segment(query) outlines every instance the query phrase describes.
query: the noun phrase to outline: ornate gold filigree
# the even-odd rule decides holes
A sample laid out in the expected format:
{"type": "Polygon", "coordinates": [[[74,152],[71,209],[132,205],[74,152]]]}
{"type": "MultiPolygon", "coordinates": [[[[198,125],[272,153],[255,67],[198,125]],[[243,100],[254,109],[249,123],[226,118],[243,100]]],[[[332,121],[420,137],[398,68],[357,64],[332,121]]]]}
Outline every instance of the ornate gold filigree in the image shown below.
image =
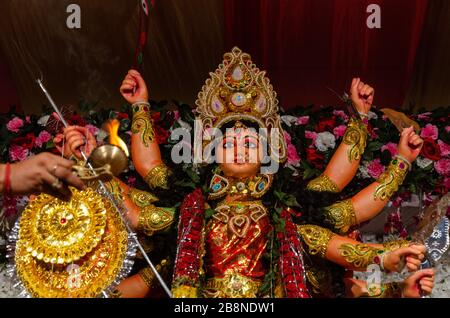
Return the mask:
{"type": "Polygon", "coordinates": [[[272,184],[273,180],[273,175],[267,174],[261,174],[256,176],[252,178],[242,179],[237,179],[229,178],[216,174],[212,178],[210,184],[210,193],[208,197],[211,201],[222,197],[228,194],[233,195],[239,195],[248,196],[256,199],[262,197],[270,188],[272,184]]]}
{"type": "Polygon", "coordinates": [[[119,181],[116,179],[112,179],[111,181],[104,183],[108,190],[115,198],[117,200],[120,202],[123,202],[125,198],[124,197],[124,192],[119,181]]]}
{"type": "Polygon", "coordinates": [[[361,269],[365,269],[371,264],[377,263],[375,257],[379,256],[385,252],[384,250],[373,247],[366,244],[342,244],[338,248],[342,257],[350,264],[351,264],[356,268],[361,269]]]}
{"type": "Polygon", "coordinates": [[[386,171],[381,174],[377,181],[381,184],[375,188],[374,198],[382,200],[389,200],[392,195],[398,190],[400,186],[403,182],[405,178],[409,168],[409,163],[399,158],[394,158],[391,162],[386,171]]]}
{"type": "Polygon", "coordinates": [[[356,160],[360,160],[364,152],[366,146],[367,138],[368,131],[366,126],[362,122],[352,118],[349,122],[345,133],[343,139],[343,143],[351,147],[348,151],[348,158],[350,162],[356,160]]]}
{"type": "Polygon", "coordinates": [[[310,255],[317,255],[323,258],[325,258],[328,245],[333,235],[333,234],[330,230],[314,225],[297,225],[297,231],[301,236],[303,241],[307,244],[309,251],[310,255]]]}
{"type": "Polygon", "coordinates": [[[139,190],[135,188],[131,188],[129,192],[128,191],[128,195],[133,203],[137,206],[140,207],[144,207],[149,205],[159,200],[157,197],[150,193],[145,191],[139,190]]]}
{"type": "Polygon", "coordinates": [[[338,232],[340,234],[347,234],[351,227],[357,224],[356,216],[352,201],[351,199],[346,199],[348,200],[340,201],[326,208],[325,209],[325,217],[327,222],[334,226],[334,227],[338,232]]]}
{"type": "Polygon", "coordinates": [[[203,292],[203,296],[210,298],[253,298],[257,297],[258,290],[262,282],[242,275],[237,272],[230,271],[220,278],[216,277],[207,279],[203,292]]]}
{"type": "Polygon", "coordinates": [[[173,223],[174,219],[174,213],[173,209],[167,208],[162,208],[151,205],[142,208],[140,213],[138,221],[138,230],[144,233],[149,236],[153,235],[155,233],[163,230],[173,223]]]}
{"type": "Polygon", "coordinates": [[[330,179],[327,175],[323,174],[320,175],[320,176],[310,181],[307,186],[307,189],[312,191],[321,192],[325,192],[338,193],[341,191],[334,181],[330,179]]]}
{"type": "Polygon", "coordinates": [[[162,163],[151,169],[145,177],[144,180],[149,186],[152,189],[159,187],[164,189],[168,189],[168,178],[170,174],[170,171],[168,167],[163,163],[162,163]]]}
{"type": "Polygon", "coordinates": [[[65,202],[45,194],[41,194],[26,207],[21,218],[19,236],[21,243],[31,256],[46,263],[63,264],[78,260],[95,248],[100,241],[105,230],[106,222],[106,210],[101,196],[94,192],[90,187],[81,192],[71,187],[72,195],[71,201],[65,202]]]}
{"type": "MultiPolygon", "coordinates": [[[[150,288],[154,287],[155,279],[155,275],[151,269],[150,267],[146,267],[138,272],[139,275],[146,285],[150,288]]],[[[156,266],[156,270],[161,274],[162,271],[166,269],[168,265],[168,261],[164,259],[156,266]]]]}
{"type": "Polygon", "coordinates": [[[391,283],[379,284],[373,284],[367,287],[367,296],[365,297],[376,298],[401,298],[402,296],[402,292],[401,283],[395,282],[389,282],[391,283]]]}
{"type": "Polygon", "coordinates": [[[405,239],[400,239],[402,240],[396,240],[388,242],[383,243],[383,249],[387,252],[393,251],[399,249],[399,248],[408,247],[411,243],[411,242],[405,239]]]}
{"type": "Polygon", "coordinates": [[[39,260],[31,255],[27,249],[26,242],[20,237],[16,247],[15,260],[17,273],[25,287],[32,297],[67,298],[81,297],[86,298],[97,297],[101,295],[102,291],[113,283],[123,265],[126,255],[128,243],[127,239],[128,235],[124,224],[118,214],[108,201],[104,200],[104,204],[107,211],[106,216],[106,224],[105,231],[96,247],[81,259],[70,264],[48,264],[39,260]]]}
{"type": "Polygon", "coordinates": [[[133,105],[133,114],[131,130],[133,134],[141,134],[141,138],[144,145],[147,146],[154,141],[155,137],[155,133],[154,133],[152,120],[150,114],[150,109],[148,103],[137,103],[133,105]]]}
{"type": "Polygon", "coordinates": [[[175,298],[197,298],[198,296],[198,290],[196,287],[192,287],[187,285],[179,285],[179,286],[172,288],[172,297],[175,298]]]}

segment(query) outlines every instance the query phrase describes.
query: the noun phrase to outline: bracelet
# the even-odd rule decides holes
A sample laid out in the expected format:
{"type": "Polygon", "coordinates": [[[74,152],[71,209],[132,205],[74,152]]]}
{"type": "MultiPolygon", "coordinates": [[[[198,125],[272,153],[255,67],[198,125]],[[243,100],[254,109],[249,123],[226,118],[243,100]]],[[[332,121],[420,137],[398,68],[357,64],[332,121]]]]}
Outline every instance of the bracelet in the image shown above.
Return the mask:
{"type": "Polygon", "coordinates": [[[370,115],[360,112],[357,113],[363,118],[368,118],[369,116],[370,115]]]}
{"type": "Polygon", "coordinates": [[[4,187],[3,191],[5,195],[7,195],[11,194],[11,185],[10,174],[11,170],[10,163],[6,163],[5,167],[4,178],[4,187]]]}
{"type": "Polygon", "coordinates": [[[144,101],[140,101],[132,104],[131,107],[134,113],[141,111],[149,112],[151,107],[150,103],[144,101]]]}
{"type": "Polygon", "coordinates": [[[413,170],[412,169],[412,165],[410,161],[403,156],[398,154],[394,157],[402,160],[404,161],[404,162],[408,164],[409,171],[413,170]]]}

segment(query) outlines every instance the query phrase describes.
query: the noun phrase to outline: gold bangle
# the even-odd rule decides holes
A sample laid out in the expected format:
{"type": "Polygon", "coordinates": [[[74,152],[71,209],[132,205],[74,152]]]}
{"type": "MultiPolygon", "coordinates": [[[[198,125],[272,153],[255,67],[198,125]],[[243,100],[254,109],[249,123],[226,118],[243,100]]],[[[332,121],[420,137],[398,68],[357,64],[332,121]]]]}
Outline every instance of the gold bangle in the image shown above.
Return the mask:
{"type": "Polygon", "coordinates": [[[350,162],[356,160],[360,160],[364,152],[366,146],[368,133],[367,128],[361,121],[356,120],[352,118],[349,123],[343,138],[343,143],[351,147],[348,151],[348,158],[350,162]]]}
{"type": "Polygon", "coordinates": [[[144,178],[144,181],[148,184],[151,189],[158,187],[165,189],[168,189],[168,178],[170,174],[170,171],[168,167],[163,163],[162,163],[151,169],[148,173],[144,178]]]}
{"type": "Polygon", "coordinates": [[[385,252],[383,249],[379,249],[365,244],[353,244],[347,243],[339,246],[338,250],[339,250],[341,255],[347,263],[352,264],[355,268],[360,269],[365,269],[371,264],[377,264],[376,258],[381,256],[385,252]]]}
{"type": "Polygon", "coordinates": [[[343,201],[338,202],[330,206],[325,208],[325,218],[326,222],[333,226],[339,234],[346,234],[353,226],[357,225],[357,219],[351,198],[343,201]]]}
{"type": "MultiPolygon", "coordinates": [[[[152,288],[154,284],[155,276],[154,272],[152,271],[150,267],[143,268],[145,269],[140,270],[138,274],[147,286],[147,287],[152,288]]],[[[162,271],[167,267],[168,261],[164,259],[156,266],[156,268],[157,272],[161,274],[162,271]]]]}
{"type": "Polygon", "coordinates": [[[158,201],[159,199],[151,193],[134,188],[131,188],[128,194],[129,197],[134,204],[139,207],[144,207],[158,201]]]}
{"type": "Polygon", "coordinates": [[[367,297],[374,298],[401,298],[402,296],[402,291],[401,284],[396,282],[390,282],[392,283],[387,283],[379,285],[380,284],[371,284],[373,285],[367,287],[367,297]]]}
{"type": "Polygon", "coordinates": [[[146,147],[152,142],[154,141],[155,137],[155,133],[154,133],[152,120],[150,114],[150,108],[148,103],[144,102],[140,102],[132,105],[133,113],[132,123],[131,130],[133,134],[138,134],[142,133],[141,135],[141,139],[143,143],[146,147]]]}
{"type": "Polygon", "coordinates": [[[324,192],[339,193],[340,191],[339,187],[338,187],[334,181],[330,179],[327,175],[323,174],[320,175],[320,176],[310,181],[307,186],[307,189],[313,191],[320,192],[324,192]]]}
{"type": "Polygon", "coordinates": [[[397,191],[404,180],[408,171],[408,166],[407,162],[399,158],[394,158],[391,162],[386,171],[381,174],[377,181],[381,184],[375,188],[374,198],[382,200],[389,200],[392,195],[397,191]]]}
{"type": "Polygon", "coordinates": [[[410,241],[403,239],[401,240],[396,240],[388,242],[383,243],[383,248],[386,252],[390,252],[400,248],[407,247],[410,245],[410,241]]]}
{"type": "Polygon", "coordinates": [[[124,192],[121,186],[120,182],[115,179],[112,179],[111,181],[104,183],[109,192],[114,196],[116,200],[117,200],[121,203],[123,203],[125,199],[124,194],[124,192]]]}
{"type": "Polygon", "coordinates": [[[314,225],[298,225],[297,230],[308,247],[310,255],[317,255],[323,258],[325,258],[328,245],[333,235],[333,234],[330,230],[314,225]]]}
{"type": "Polygon", "coordinates": [[[144,233],[149,236],[153,235],[156,232],[162,231],[172,224],[174,220],[174,212],[172,209],[155,207],[154,205],[148,205],[142,209],[139,215],[138,224],[138,230],[144,233]]]}

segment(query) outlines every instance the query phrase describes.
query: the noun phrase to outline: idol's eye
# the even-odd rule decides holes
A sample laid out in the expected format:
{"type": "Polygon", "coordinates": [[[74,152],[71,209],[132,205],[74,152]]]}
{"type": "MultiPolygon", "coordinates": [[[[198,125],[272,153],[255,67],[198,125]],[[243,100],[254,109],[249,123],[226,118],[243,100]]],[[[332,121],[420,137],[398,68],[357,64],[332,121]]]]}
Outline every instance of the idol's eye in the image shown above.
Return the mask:
{"type": "Polygon", "coordinates": [[[223,148],[233,148],[234,146],[234,140],[229,139],[225,139],[227,140],[224,140],[223,144],[223,148]]]}
{"type": "Polygon", "coordinates": [[[253,149],[257,148],[257,143],[256,143],[252,141],[245,141],[244,146],[246,148],[253,149]]]}

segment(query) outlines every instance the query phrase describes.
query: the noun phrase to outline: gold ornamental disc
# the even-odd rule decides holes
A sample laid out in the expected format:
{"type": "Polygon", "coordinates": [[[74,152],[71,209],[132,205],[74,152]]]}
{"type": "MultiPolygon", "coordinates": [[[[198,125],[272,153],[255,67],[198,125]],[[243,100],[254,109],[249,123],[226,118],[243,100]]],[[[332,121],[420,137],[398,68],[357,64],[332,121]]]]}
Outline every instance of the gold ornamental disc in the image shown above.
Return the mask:
{"type": "Polygon", "coordinates": [[[15,261],[16,265],[16,271],[27,292],[33,297],[48,298],[91,298],[101,296],[103,291],[114,282],[120,273],[127,255],[128,241],[128,233],[121,218],[108,201],[104,200],[102,204],[107,212],[104,232],[99,243],[88,253],[80,259],[69,264],[57,264],[47,263],[32,256],[27,250],[28,242],[20,238],[16,245],[15,261]]]}
{"type": "Polygon", "coordinates": [[[72,199],[66,202],[45,194],[40,195],[25,208],[20,222],[19,239],[25,250],[28,254],[40,261],[53,264],[66,264],[80,259],[95,248],[104,234],[106,223],[106,211],[102,197],[89,188],[81,192],[71,187],[72,199]]]}

